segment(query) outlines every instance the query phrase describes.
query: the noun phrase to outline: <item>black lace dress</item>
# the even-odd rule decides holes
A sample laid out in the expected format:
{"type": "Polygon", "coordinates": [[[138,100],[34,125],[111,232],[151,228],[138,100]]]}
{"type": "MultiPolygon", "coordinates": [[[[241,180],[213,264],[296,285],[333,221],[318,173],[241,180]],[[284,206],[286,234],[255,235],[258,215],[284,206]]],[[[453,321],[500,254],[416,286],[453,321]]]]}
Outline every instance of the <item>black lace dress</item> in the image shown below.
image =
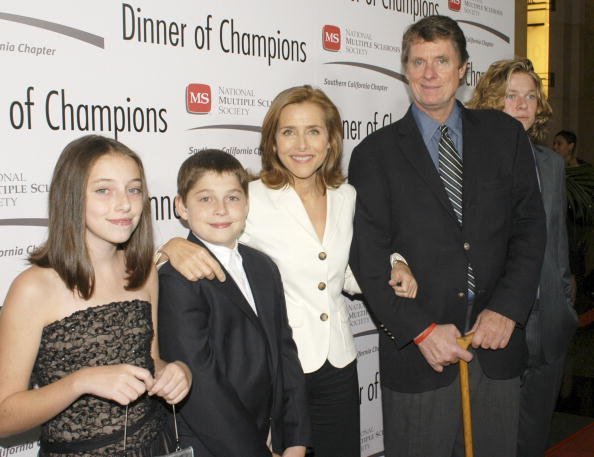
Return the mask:
{"type": "MultiPolygon", "coordinates": [[[[150,303],[143,301],[135,300],[126,302],[117,302],[85,309],[50,324],[43,329],[39,350],[33,371],[33,382],[40,387],[52,383],[81,368],[125,363],[143,367],[154,373],[154,364],[150,354],[153,332],[150,303]]],[[[165,453],[172,442],[163,430],[162,424],[166,409],[160,401],[145,394],[127,408],[126,450],[124,454],[124,429],[126,422],[126,407],[114,402],[91,395],[83,395],[62,412],[42,426],[40,457],[87,456],[109,456],[148,457],[165,453]]]]}

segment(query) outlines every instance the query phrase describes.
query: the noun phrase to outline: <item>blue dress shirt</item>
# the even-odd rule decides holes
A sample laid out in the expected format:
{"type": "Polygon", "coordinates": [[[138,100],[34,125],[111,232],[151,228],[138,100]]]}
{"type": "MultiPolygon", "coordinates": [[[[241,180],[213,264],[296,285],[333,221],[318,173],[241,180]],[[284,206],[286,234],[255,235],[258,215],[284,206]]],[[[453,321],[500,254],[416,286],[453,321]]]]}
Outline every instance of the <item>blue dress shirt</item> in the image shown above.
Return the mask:
{"type": "MultiPolygon", "coordinates": [[[[413,104],[412,109],[413,116],[422,136],[423,141],[438,172],[439,172],[439,143],[441,135],[439,128],[441,124],[430,117],[413,104]]],[[[452,140],[461,159],[463,158],[462,125],[461,113],[457,102],[445,123],[449,130],[449,135],[452,140]]],[[[474,299],[474,293],[468,289],[468,299],[471,303],[474,299]]]]}
{"type": "MultiPolygon", "coordinates": [[[[414,104],[412,106],[412,113],[436,169],[438,169],[439,142],[441,135],[439,129],[441,124],[431,118],[414,104]]],[[[449,134],[461,158],[463,158],[462,125],[461,113],[457,102],[445,123],[449,130],[449,134]]]]}

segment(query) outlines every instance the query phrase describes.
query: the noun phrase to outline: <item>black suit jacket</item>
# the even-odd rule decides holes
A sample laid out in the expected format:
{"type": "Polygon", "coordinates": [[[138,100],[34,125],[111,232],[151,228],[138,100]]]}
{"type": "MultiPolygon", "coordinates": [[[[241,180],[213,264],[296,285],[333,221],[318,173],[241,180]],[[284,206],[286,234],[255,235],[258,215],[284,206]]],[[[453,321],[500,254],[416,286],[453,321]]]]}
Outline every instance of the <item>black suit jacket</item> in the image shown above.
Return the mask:
{"type": "Polygon", "coordinates": [[[412,340],[433,322],[441,324],[453,323],[464,333],[467,307],[467,263],[472,262],[477,288],[470,324],[474,322],[478,313],[487,307],[518,322],[507,348],[500,350],[478,350],[483,371],[491,378],[504,379],[519,376],[526,362],[526,348],[523,328],[536,293],[545,240],[544,212],[536,178],[535,165],[528,141],[521,124],[502,112],[468,110],[460,105],[463,126],[463,227],[458,223],[436,168],[432,162],[410,109],[402,119],[368,136],[353,152],[349,167],[349,181],[358,190],[350,264],[366,298],[369,308],[380,323],[380,365],[383,385],[400,392],[424,392],[452,383],[457,373],[457,366],[448,366],[441,375],[430,367],[412,340]],[[419,284],[417,299],[398,299],[388,284],[390,270],[387,260],[393,251],[405,256],[419,284]]]}
{"type": "Polygon", "coordinates": [[[565,167],[563,159],[553,151],[543,146],[534,145],[535,156],[540,178],[541,192],[546,216],[547,238],[540,280],[540,291],[539,298],[530,314],[526,329],[526,337],[532,364],[540,365],[553,362],[566,354],[572,337],[577,327],[578,320],[572,301],[566,224],[565,167]]]}
{"type": "MultiPolygon", "coordinates": [[[[190,394],[181,406],[179,418],[182,444],[193,444],[198,456],[226,457],[271,456],[265,444],[269,425],[271,425],[274,450],[280,454],[286,447],[310,444],[310,426],[306,403],[305,382],[288,322],[281,279],[276,265],[264,253],[240,244],[239,249],[258,312],[257,316],[230,275],[224,283],[214,280],[188,281],[167,263],[159,271],[160,286],[158,315],[160,352],[165,359],[185,361],[193,372],[193,385],[190,394]]],[[[188,240],[204,246],[191,232],[188,240]]]]}

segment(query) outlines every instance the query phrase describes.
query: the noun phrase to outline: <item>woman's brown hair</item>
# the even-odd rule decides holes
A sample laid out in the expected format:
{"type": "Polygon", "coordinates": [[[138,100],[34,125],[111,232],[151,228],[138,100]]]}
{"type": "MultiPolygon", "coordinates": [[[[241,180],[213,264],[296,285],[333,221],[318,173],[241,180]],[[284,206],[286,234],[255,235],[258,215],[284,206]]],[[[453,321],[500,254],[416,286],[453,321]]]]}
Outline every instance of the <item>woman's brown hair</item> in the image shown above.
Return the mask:
{"type": "Polygon", "coordinates": [[[293,183],[293,177],[277,157],[275,136],[277,132],[279,119],[282,111],[287,105],[305,103],[313,103],[322,109],[329,138],[329,150],[325,160],[316,174],[316,182],[324,193],[327,187],[336,188],[345,181],[341,168],[343,135],[341,118],[337,108],[324,92],[307,85],[303,85],[287,89],[279,93],[273,101],[263,121],[260,146],[262,157],[262,169],[260,175],[263,183],[270,188],[277,189],[293,183]]]}
{"type": "Polygon", "coordinates": [[[148,192],[144,170],[139,156],[123,144],[115,140],[96,135],[88,135],[73,141],[66,146],[59,158],[54,170],[49,192],[48,217],[48,240],[30,255],[29,260],[34,265],[54,269],[70,290],[75,291],[86,301],[93,295],[95,281],[93,268],[86,245],[85,200],[87,183],[91,168],[100,157],[109,154],[120,155],[132,159],[138,167],[141,180],[143,196],[143,211],[138,224],[128,241],[118,247],[124,250],[127,279],[126,290],[132,290],[141,287],[146,281],[152,268],[153,238],[148,192]]]}

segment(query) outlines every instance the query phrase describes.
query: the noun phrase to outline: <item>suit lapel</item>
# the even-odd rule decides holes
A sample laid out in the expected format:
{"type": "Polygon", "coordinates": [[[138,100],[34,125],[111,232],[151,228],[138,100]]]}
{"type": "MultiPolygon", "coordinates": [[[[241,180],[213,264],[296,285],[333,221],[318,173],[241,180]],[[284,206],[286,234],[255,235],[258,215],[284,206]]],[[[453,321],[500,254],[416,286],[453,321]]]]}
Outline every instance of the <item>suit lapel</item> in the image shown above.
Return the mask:
{"type": "Polygon", "coordinates": [[[423,141],[421,134],[416,124],[410,107],[402,121],[398,134],[400,137],[399,145],[402,153],[425,182],[429,188],[444,207],[445,210],[456,223],[458,222],[438,172],[423,141]]]}
{"type": "Polygon", "coordinates": [[[533,146],[539,177],[541,193],[546,214],[551,214],[553,202],[552,201],[553,193],[551,192],[549,180],[543,178],[543,176],[552,176],[554,175],[550,168],[552,163],[549,159],[549,156],[544,152],[537,147],[539,146],[533,146]]]}
{"type": "MultiPolygon", "coordinates": [[[[234,280],[229,272],[221,264],[221,268],[225,271],[226,278],[226,282],[221,282],[216,279],[211,280],[209,284],[221,291],[221,294],[228,297],[231,302],[240,309],[255,326],[260,327],[260,323],[257,316],[254,312],[247,300],[234,280]]],[[[196,237],[195,237],[191,231],[187,239],[207,249],[211,256],[216,259],[216,256],[196,237]]]]}
{"type": "Polygon", "coordinates": [[[479,184],[477,170],[481,168],[481,163],[486,163],[481,158],[483,154],[488,153],[488,149],[484,143],[480,140],[481,136],[476,133],[477,126],[476,121],[471,111],[467,110],[459,103],[462,118],[463,138],[463,218],[468,213],[468,209],[474,204],[474,199],[477,194],[477,188],[479,184]]]}
{"type": "Polygon", "coordinates": [[[243,246],[239,243],[239,249],[243,259],[244,267],[252,292],[258,313],[259,322],[267,339],[269,349],[268,353],[270,370],[273,380],[277,369],[278,351],[276,342],[277,338],[275,331],[276,327],[274,319],[274,307],[281,305],[278,303],[272,303],[266,298],[270,295],[265,291],[269,290],[271,278],[267,277],[264,272],[254,261],[254,257],[247,252],[243,246]]]}
{"type": "Polygon", "coordinates": [[[306,233],[319,243],[319,239],[304,207],[299,197],[293,188],[288,185],[283,188],[277,190],[271,193],[271,198],[279,210],[288,213],[294,221],[304,229],[306,233]]]}
{"type": "Polygon", "coordinates": [[[336,190],[338,189],[327,189],[327,210],[323,241],[324,246],[328,246],[335,232],[339,228],[335,221],[340,220],[340,215],[343,209],[344,203],[344,195],[336,190]]]}

